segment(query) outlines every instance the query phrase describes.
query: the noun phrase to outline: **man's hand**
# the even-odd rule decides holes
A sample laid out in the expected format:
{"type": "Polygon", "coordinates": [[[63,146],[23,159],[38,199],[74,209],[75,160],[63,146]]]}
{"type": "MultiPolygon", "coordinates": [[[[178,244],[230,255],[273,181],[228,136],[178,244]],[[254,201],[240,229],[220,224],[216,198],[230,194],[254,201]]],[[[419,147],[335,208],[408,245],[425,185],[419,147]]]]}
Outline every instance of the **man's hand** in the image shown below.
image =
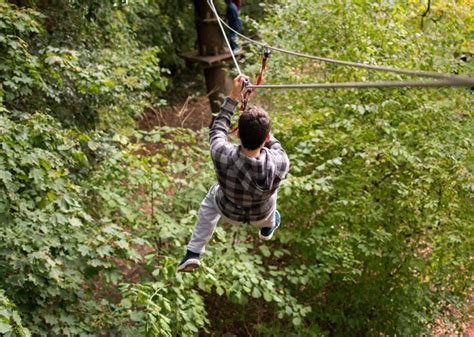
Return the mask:
{"type": "Polygon", "coordinates": [[[229,95],[230,98],[236,101],[238,101],[240,98],[240,94],[242,90],[244,82],[248,80],[250,78],[249,77],[242,74],[240,75],[238,75],[233,81],[233,86],[231,91],[229,95]]]}

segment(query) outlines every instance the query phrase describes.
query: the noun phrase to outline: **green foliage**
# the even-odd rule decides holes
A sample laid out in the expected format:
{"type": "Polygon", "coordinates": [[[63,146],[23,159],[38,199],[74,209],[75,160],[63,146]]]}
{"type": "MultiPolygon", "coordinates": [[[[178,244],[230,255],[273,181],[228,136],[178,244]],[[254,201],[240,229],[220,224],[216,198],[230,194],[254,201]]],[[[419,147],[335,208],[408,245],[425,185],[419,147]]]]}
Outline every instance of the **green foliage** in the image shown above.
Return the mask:
{"type": "MultiPolygon", "coordinates": [[[[414,335],[427,332],[435,319],[441,316],[455,324],[460,322],[447,308],[450,304],[461,308],[473,282],[469,279],[474,267],[469,257],[474,245],[471,208],[472,191],[467,164],[472,143],[471,115],[472,93],[465,89],[447,90],[388,90],[304,92],[288,91],[273,95],[270,110],[285,133],[280,134],[286,144],[292,164],[291,176],[280,199],[290,229],[282,239],[291,261],[284,271],[285,275],[302,275],[288,278],[287,287],[300,290],[298,301],[312,301],[313,318],[306,321],[309,326],[315,323],[333,335],[381,334],[414,335]]],[[[461,4],[451,7],[435,22],[430,22],[425,32],[418,32],[417,6],[405,7],[371,2],[347,3],[301,1],[276,7],[274,15],[268,18],[268,39],[270,44],[331,57],[410,68],[469,73],[473,65],[455,59],[456,51],[466,48],[465,31],[468,13],[461,4]],[[274,26],[282,27],[274,34],[274,26]]],[[[299,82],[352,81],[383,78],[388,75],[369,74],[361,70],[316,64],[275,54],[267,73],[267,82],[299,82]]]]}
{"type": "MultiPolygon", "coordinates": [[[[208,151],[206,132],[164,127],[147,132],[130,130],[133,122],[167,85],[164,66],[176,69],[183,67],[176,54],[193,43],[192,4],[167,1],[90,1],[28,1],[31,9],[0,3],[0,281],[0,332],[16,336],[38,335],[57,336],[166,336],[229,333],[275,335],[295,336],[404,335],[428,334],[436,319],[458,325],[464,317],[455,316],[450,308],[463,309],[472,284],[474,236],[472,221],[472,93],[467,89],[334,91],[314,92],[290,91],[262,94],[261,102],[274,118],[274,132],[290,154],[291,170],[278,195],[284,223],[272,243],[257,242],[256,227],[221,224],[202,259],[203,267],[193,274],[176,274],[176,268],[193,228],[200,202],[215,179],[208,151]],[[91,128],[126,132],[91,132],[91,128]]],[[[466,30],[473,18],[465,2],[435,4],[421,32],[418,3],[306,1],[266,1],[266,22],[259,8],[247,7],[247,13],[259,19],[255,26],[270,44],[338,58],[403,67],[469,74],[473,63],[460,61],[455,56],[469,48],[466,30]]],[[[273,83],[405,78],[314,63],[273,53],[265,80],[273,83]]],[[[258,72],[257,49],[248,54],[246,73],[258,72]]]]}
{"type": "Polygon", "coordinates": [[[209,323],[206,317],[206,314],[203,297],[197,291],[192,289],[192,282],[187,282],[181,274],[176,274],[176,260],[173,259],[169,260],[165,259],[160,265],[152,274],[159,280],[151,283],[139,284],[134,285],[129,288],[124,288],[124,297],[121,303],[122,306],[130,308],[135,303],[135,310],[130,312],[130,319],[142,326],[136,330],[130,335],[155,336],[160,336],[191,335],[196,334],[209,323]]]}
{"type": "Polygon", "coordinates": [[[31,54],[25,39],[35,34],[39,34],[43,29],[41,22],[42,17],[39,13],[29,9],[21,10],[15,10],[9,5],[5,3],[0,3],[0,91],[0,96],[4,101],[9,102],[32,94],[33,90],[40,90],[42,87],[42,79],[40,67],[40,62],[37,57],[31,54]]]}
{"type": "Polygon", "coordinates": [[[119,7],[99,7],[95,22],[89,22],[82,6],[75,7],[73,3],[66,3],[61,7],[52,9],[39,2],[37,9],[44,13],[30,9],[20,9],[7,4],[1,4],[0,48],[1,52],[0,83],[4,104],[12,111],[18,110],[33,113],[39,110],[45,111],[58,118],[66,125],[72,125],[84,128],[120,129],[132,126],[134,119],[142,115],[144,107],[157,99],[156,93],[165,90],[167,81],[164,75],[167,71],[159,66],[159,47],[141,45],[126,15],[126,9],[119,7]],[[61,9],[61,22],[51,16],[61,9]]]}
{"type": "MultiPolygon", "coordinates": [[[[209,329],[204,299],[209,296],[224,296],[230,301],[242,306],[253,300],[264,301],[273,307],[278,314],[299,325],[310,310],[307,306],[300,304],[290,292],[276,285],[274,280],[269,279],[269,275],[279,275],[275,267],[267,271],[260,254],[255,254],[255,241],[248,242],[249,233],[246,227],[218,229],[210,252],[205,257],[203,270],[193,275],[176,275],[176,267],[193,227],[198,206],[214,178],[207,149],[205,132],[197,133],[183,129],[160,128],[147,133],[141,132],[136,134],[138,143],[129,143],[126,138],[115,138],[123,147],[122,154],[108,155],[101,160],[96,174],[88,186],[94,197],[90,201],[96,206],[94,211],[112,220],[138,238],[129,249],[132,256],[142,256],[139,269],[139,282],[125,282],[121,284],[122,300],[115,305],[114,313],[119,330],[126,335],[168,336],[178,334],[192,335],[199,329],[209,329]],[[228,268],[229,263],[234,267],[228,268]]],[[[266,245],[259,249],[267,255],[271,253],[266,245]]],[[[280,256],[284,253],[277,250],[276,255],[280,256]]],[[[95,149],[99,153],[103,150],[95,149]]]]}
{"type": "Polygon", "coordinates": [[[150,46],[160,46],[162,66],[175,70],[184,68],[184,61],[179,55],[184,52],[187,52],[195,49],[196,34],[194,18],[195,12],[193,3],[189,1],[160,0],[150,1],[141,0],[131,2],[124,8],[132,29],[136,34],[139,41],[145,45],[150,46]]]}
{"type": "Polygon", "coordinates": [[[86,192],[79,184],[88,172],[89,161],[79,143],[88,139],[72,131],[62,130],[52,118],[41,114],[22,116],[15,121],[4,116],[0,117],[0,218],[1,225],[0,234],[1,286],[10,298],[14,298],[19,310],[27,317],[28,326],[32,332],[51,331],[56,334],[75,334],[81,331],[90,331],[90,317],[80,319],[79,312],[89,312],[98,309],[89,303],[91,294],[85,282],[93,277],[96,269],[106,272],[115,265],[108,258],[112,255],[120,255],[121,249],[111,242],[126,240],[123,233],[104,220],[93,220],[84,203],[86,192]]]}
{"type": "Polygon", "coordinates": [[[9,337],[27,337],[31,336],[29,330],[23,327],[22,324],[21,319],[17,311],[15,306],[5,295],[3,290],[0,290],[0,332],[2,336],[9,337]]]}

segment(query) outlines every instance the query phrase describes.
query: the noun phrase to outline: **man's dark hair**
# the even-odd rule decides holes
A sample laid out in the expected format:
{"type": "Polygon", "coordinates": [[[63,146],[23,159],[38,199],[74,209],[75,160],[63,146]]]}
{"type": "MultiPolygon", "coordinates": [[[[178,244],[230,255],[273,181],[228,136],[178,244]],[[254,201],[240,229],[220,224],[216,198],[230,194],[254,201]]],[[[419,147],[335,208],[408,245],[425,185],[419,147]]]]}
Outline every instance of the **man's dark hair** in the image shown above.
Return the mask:
{"type": "Polygon", "coordinates": [[[240,137],[243,147],[249,150],[254,150],[258,148],[262,145],[265,140],[266,136],[269,134],[271,125],[269,116],[267,112],[261,108],[257,107],[251,107],[242,113],[239,119],[239,123],[238,124],[240,137]]]}

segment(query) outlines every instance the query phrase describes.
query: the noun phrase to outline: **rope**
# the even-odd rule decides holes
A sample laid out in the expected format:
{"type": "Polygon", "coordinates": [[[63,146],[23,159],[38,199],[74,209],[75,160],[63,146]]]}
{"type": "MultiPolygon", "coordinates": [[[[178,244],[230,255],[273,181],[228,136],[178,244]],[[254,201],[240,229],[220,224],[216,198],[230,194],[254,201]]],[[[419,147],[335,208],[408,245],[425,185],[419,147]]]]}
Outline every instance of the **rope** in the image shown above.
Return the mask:
{"type": "MultiPolygon", "coordinates": [[[[400,69],[389,67],[346,61],[302,53],[271,46],[261,42],[252,39],[244,35],[230,27],[218,14],[217,12],[214,12],[219,22],[235,33],[243,39],[251,43],[276,51],[295,56],[302,57],[323,62],[346,66],[362,68],[366,69],[414,76],[431,78],[449,80],[455,82],[459,81],[465,83],[465,81],[469,81],[470,85],[474,85],[474,79],[463,76],[446,74],[434,72],[414,70],[400,69]]],[[[209,5],[211,6],[210,1],[213,0],[208,0],[209,5]]]]}
{"type": "Polygon", "coordinates": [[[438,80],[436,81],[386,81],[364,82],[327,83],[301,84],[277,85],[249,85],[248,88],[255,89],[253,88],[270,89],[354,89],[377,88],[402,88],[406,87],[413,88],[428,88],[449,87],[474,86],[474,80],[456,81],[455,82],[448,80],[438,80]]]}
{"type": "Polygon", "coordinates": [[[219,15],[216,9],[212,0],[208,0],[208,3],[216,18],[225,40],[228,47],[234,63],[239,75],[242,75],[242,73],[239,66],[236,58],[231,47],[224,29],[221,22],[222,20],[219,15]]]}
{"type": "Polygon", "coordinates": [[[269,57],[270,57],[270,51],[267,49],[266,48],[263,54],[261,68],[260,72],[257,78],[256,83],[257,86],[260,85],[263,80],[263,76],[265,71],[267,62],[269,57]]]}
{"type": "Polygon", "coordinates": [[[257,77],[256,81],[256,85],[252,86],[251,87],[250,83],[246,83],[244,86],[243,92],[241,94],[241,112],[245,111],[249,100],[251,95],[255,90],[255,89],[259,87],[263,80],[263,76],[265,71],[268,59],[270,56],[270,52],[267,48],[263,53],[262,61],[261,66],[260,72],[257,77]]]}

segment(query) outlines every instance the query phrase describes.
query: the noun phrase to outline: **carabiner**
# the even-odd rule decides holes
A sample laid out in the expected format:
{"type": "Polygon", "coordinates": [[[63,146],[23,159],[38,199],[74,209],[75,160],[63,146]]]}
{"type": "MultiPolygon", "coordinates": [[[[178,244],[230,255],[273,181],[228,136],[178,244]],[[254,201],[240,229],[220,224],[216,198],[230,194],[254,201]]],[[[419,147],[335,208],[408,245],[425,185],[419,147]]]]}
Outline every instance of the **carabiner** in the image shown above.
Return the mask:
{"type": "Polygon", "coordinates": [[[266,44],[263,48],[264,48],[263,54],[265,59],[269,58],[271,55],[271,51],[266,44]]]}

